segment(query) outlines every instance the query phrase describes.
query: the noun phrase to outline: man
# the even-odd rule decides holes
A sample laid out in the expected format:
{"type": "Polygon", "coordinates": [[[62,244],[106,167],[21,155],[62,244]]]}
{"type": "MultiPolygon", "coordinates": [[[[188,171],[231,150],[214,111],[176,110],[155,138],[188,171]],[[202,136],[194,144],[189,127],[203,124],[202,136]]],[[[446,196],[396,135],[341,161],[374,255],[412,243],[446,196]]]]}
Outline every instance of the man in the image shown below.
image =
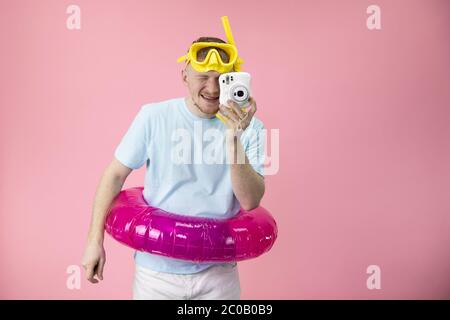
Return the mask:
{"type": "MultiPolygon", "coordinates": [[[[258,206],[265,191],[262,154],[264,145],[263,123],[254,116],[257,108],[255,100],[250,97],[250,107],[244,110],[233,103],[223,107],[219,102],[220,89],[218,79],[221,73],[214,70],[200,72],[192,66],[193,62],[188,59],[185,68],[181,71],[182,80],[190,93],[184,98],[178,98],[142,106],[130,127],[115,151],[115,157],[104,172],[96,192],[91,224],[82,264],[86,271],[87,279],[94,284],[103,279],[103,269],[106,261],[103,245],[105,220],[109,206],[120,191],[127,177],[133,169],[137,169],[146,163],[146,172],[143,195],[149,204],[170,212],[202,217],[231,218],[241,209],[250,210],[258,206]],[[204,154],[211,143],[224,149],[224,155],[215,162],[198,161],[193,154],[204,154]],[[204,134],[209,129],[223,134],[223,140],[214,140],[209,144],[205,143],[204,134]],[[174,161],[174,151],[181,147],[192,157],[184,158],[184,162],[174,161]],[[195,143],[180,145],[179,132],[189,132],[195,143]]],[[[133,299],[240,299],[241,288],[236,262],[225,263],[191,262],[143,252],[135,252],[136,267],[133,290],[133,299]]],[[[230,60],[230,54],[218,47],[223,40],[211,37],[202,37],[192,43],[211,43],[211,47],[205,47],[197,52],[196,57],[199,63],[207,57],[219,55],[220,65],[225,67],[230,60]]],[[[238,69],[236,63],[231,71],[238,69]]],[[[220,71],[226,70],[216,67],[220,71]]]]}

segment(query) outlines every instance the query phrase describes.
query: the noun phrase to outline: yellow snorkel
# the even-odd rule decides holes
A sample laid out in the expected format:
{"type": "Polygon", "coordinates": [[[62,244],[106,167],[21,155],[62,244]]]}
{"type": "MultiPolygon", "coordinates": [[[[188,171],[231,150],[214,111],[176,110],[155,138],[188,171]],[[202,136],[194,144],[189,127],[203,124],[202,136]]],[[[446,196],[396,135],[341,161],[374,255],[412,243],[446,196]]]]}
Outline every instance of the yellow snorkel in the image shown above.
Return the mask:
{"type": "Polygon", "coordinates": [[[190,63],[195,70],[199,72],[206,72],[212,70],[216,71],[220,73],[224,73],[233,71],[237,72],[241,71],[241,66],[244,62],[238,55],[238,53],[231,30],[227,15],[220,18],[221,19],[228,43],[208,42],[199,42],[192,44],[187,55],[178,58],[177,62],[186,61],[186,64],[190,63]],[[212,47],[204,59],[200,61],[197,58],[197,54],[200,50],[212,47]],[[227,54],[229,58],[228,62],[223,61],[219,52],[217,49],[221,50],[227,54]]]}
{"type": "MultiPolygon", "coordinates": [[[[237,54],[237,49],[231,29],[228,18],[227,16],[222,16],[221,19],[228,43],[235,47],[236,49],[236,56],[237,54]]],[[[235,72],[239,72],[242,70],[241,69],[240,65],[244,63],[244,62],[238,55],[237,58],[234,64],[234,70],[235,72]]]]}

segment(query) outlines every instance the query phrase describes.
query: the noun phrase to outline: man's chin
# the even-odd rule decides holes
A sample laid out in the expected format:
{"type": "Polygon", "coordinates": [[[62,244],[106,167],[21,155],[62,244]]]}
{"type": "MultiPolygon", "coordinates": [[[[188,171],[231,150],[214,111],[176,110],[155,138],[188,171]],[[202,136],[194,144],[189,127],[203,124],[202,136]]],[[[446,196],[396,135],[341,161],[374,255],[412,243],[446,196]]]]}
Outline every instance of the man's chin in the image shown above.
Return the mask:
{"type": "Polygon", "coordinates": [[[200,107],[201,111],[206,114],[212,115],[212,116],[216,114],[219,110],[219,104],[215,105],[208,105],[202,104],[200,107]]]}

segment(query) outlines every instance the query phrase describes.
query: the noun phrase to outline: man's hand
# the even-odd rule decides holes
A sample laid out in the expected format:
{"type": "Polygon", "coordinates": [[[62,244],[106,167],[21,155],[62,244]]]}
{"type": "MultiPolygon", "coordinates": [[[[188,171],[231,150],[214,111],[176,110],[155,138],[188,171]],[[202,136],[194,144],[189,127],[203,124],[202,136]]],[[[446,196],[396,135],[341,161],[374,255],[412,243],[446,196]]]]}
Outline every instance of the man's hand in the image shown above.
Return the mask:
{"type": "Polygon", "coordinates": [[[106,259],[105,251],[102,244],[95,242],[90,242],[86,247],[82,260],[82,264],[86,272],[86,279],[92,283],[97,283],[101,280],[103,280],[103,271],[106,259]],[[98,279],[94,278],[96,274],[98,279]]]}
{"type": "Polygon", "coordinates": [[[227,127],[229,129],[228,132],[235,136],[240,135],[249,125],[257,109],[256,102],[251,96],[249,99],[250,104],[247,108],[243,109],[233,101],[229,100],[227,106],[220,104],[218,113],[216,115],[227,127]]]}

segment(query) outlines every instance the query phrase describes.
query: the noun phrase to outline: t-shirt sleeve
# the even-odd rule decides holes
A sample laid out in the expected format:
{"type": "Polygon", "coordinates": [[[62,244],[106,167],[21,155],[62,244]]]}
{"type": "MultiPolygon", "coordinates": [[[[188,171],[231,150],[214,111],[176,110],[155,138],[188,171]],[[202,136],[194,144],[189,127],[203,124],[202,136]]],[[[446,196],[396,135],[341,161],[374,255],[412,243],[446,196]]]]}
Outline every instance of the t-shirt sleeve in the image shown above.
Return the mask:
{"type": "Polygon", "coordinates": [[[264,151],[265,146],[266,132],[264,125],[261,121],[254,118],[253,121],[254,121],[253,125],[249,127],[245,137],[246,143],[244,144],[247,157],[254,170],[262,176],[264,177],[264,173],[265,149],[264,151]]]}
{"type": "Polygon", "coordinates": [[[148,154],[147,150],[149,141],[149,121],[147,109],[144,105],[135,117],[133,121],[117,147],[114,154],[115,158],[130,169],[138,169],[145,163],[148,158],[148,154]]]}

